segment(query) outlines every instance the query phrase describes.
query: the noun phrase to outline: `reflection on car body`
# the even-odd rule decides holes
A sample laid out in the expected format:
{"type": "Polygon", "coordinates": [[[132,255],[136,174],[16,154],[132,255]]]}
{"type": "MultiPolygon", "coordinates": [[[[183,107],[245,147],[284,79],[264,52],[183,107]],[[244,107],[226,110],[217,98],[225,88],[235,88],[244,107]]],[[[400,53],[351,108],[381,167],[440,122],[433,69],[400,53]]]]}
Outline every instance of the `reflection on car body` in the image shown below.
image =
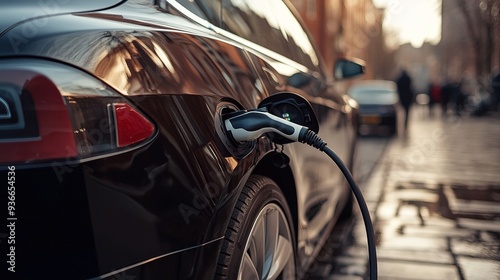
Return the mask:
{"type": "MultiPolygon", "coordinates": [[[[266,97],[284,91],[301,95],[311,103],[320,123],[320,136],[335,147],[336,153],[352,167],[357,115],[344,94],[336,91],[328,83],[321,59],[288,4],[281,1],[148,1],[144,0],[64,1],[55,9],[45,9],[44,17],[36,16],[42,2],[34,0],[21,2],[8,0],[0,5],[0,95],[13,115],[0,121],[0,178],[6,178],[9,166],[16,167],[16,214],[19,219],[16,229],[16,275],[24,279],[114,279],[120,277],[142,279],[234,279],[238,276],[268,278],[301,278],[344,209],[350,210],[351,193],[339,170],[321,153],[298,143],[286,145],[283,151],[290,159],[290,165],[276,167],[272,160],[278,150],[267,136],[237,147],[228,147],[218,136],[221,115],[228,112],[254,108],[266,97]],[[263,37],[272,34],[276,44],[255,37],[257,27],[263,37]],[[14,118],[24,117],[24,127],[13,127],[14,118]],[[39,27],[28,36],[25,29],[39,27]],[[237,10],[239,17],[227,17],[237,10]]],[[[7,218],[4,210],[0,217],[7,218]]]]}

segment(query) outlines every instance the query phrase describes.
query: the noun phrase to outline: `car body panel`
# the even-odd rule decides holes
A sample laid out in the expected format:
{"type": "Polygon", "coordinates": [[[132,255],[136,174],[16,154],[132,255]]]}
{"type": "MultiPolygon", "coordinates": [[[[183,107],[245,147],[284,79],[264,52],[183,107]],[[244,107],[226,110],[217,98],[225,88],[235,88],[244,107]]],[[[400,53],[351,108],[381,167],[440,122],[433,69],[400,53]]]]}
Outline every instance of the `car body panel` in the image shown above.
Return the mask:
{"type": "Polygon", "coordinates": [[[14,45],[28,40],[37,36],[38,31],[44,28],[46,21],[43,19],[57,14],[68,14],[72,13],[96,11],[106,9],[120,4],[124,0],[101,0],[84,1],[68,0],[46,0],[48,1],[33,0],[15,1],[9,0],[7,1],[2,1],[2,18],[0,21],[0,36],[4,35],[9,29],[21,23],[29,23],[24,25],[21,33],[11,33],[8,35],[10,42],[14,45]],[[36,23],[29,21],[32,19],[42,19],[36,23]]]}

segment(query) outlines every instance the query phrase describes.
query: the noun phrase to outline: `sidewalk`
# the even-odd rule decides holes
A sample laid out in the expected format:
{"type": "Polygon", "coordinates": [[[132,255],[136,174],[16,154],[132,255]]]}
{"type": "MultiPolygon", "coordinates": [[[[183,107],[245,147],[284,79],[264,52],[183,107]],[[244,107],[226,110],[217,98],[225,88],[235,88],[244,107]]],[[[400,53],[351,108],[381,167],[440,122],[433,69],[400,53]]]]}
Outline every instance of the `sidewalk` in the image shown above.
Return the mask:
{"type": "MultiPolygon", "coordinates": [[[[449,280],[500,279],[500,116],[453,118],[444,120],[437,116],[431,119],[419,108],[415,108],[411,117],[408,132],[393,139],[388,145],[384,154],[368,179],[361,187],[369,208],[376,232],[379,279],[445,279],[449,280]]],[[[352,242],[334,261],[335,265],[328,279],[365,279],[367,260],[366,232],[360,216],[353,229],[354,235],[352,242]]]]}

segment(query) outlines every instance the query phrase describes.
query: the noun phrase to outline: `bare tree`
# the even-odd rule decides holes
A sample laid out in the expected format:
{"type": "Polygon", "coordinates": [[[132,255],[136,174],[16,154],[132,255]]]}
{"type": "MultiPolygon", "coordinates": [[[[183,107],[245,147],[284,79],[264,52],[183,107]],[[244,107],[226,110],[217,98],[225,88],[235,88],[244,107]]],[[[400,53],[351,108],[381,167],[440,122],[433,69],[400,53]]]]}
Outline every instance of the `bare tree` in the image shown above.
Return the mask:
{"type": "Polygon", "coordinates": [[[490,74],[492,69],[495,56],[494,49],[500,50],[500,45],[494,40],[500,35],[499,20],[500,0],[455,0],[466,22],[467,30],[473,46],[475,54],[475,62],[476,74],[479,76],[484,76],[490,74]]]}

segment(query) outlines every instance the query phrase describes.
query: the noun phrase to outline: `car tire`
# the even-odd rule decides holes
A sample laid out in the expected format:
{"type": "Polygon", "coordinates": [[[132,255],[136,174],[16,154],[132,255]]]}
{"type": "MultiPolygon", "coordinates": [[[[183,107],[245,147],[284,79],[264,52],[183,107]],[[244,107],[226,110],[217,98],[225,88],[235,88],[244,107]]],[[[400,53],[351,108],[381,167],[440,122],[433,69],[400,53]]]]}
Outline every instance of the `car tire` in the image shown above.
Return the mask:
{"type": "Polygon", "coordinates": [[[295,279],[295,240],[290,211],[285,198],[281,190],[274,181],[267,177],[259,176],[251,176],[247,182],[240,195],[227,228],[218,261],[215,279],[295,279]]]}

